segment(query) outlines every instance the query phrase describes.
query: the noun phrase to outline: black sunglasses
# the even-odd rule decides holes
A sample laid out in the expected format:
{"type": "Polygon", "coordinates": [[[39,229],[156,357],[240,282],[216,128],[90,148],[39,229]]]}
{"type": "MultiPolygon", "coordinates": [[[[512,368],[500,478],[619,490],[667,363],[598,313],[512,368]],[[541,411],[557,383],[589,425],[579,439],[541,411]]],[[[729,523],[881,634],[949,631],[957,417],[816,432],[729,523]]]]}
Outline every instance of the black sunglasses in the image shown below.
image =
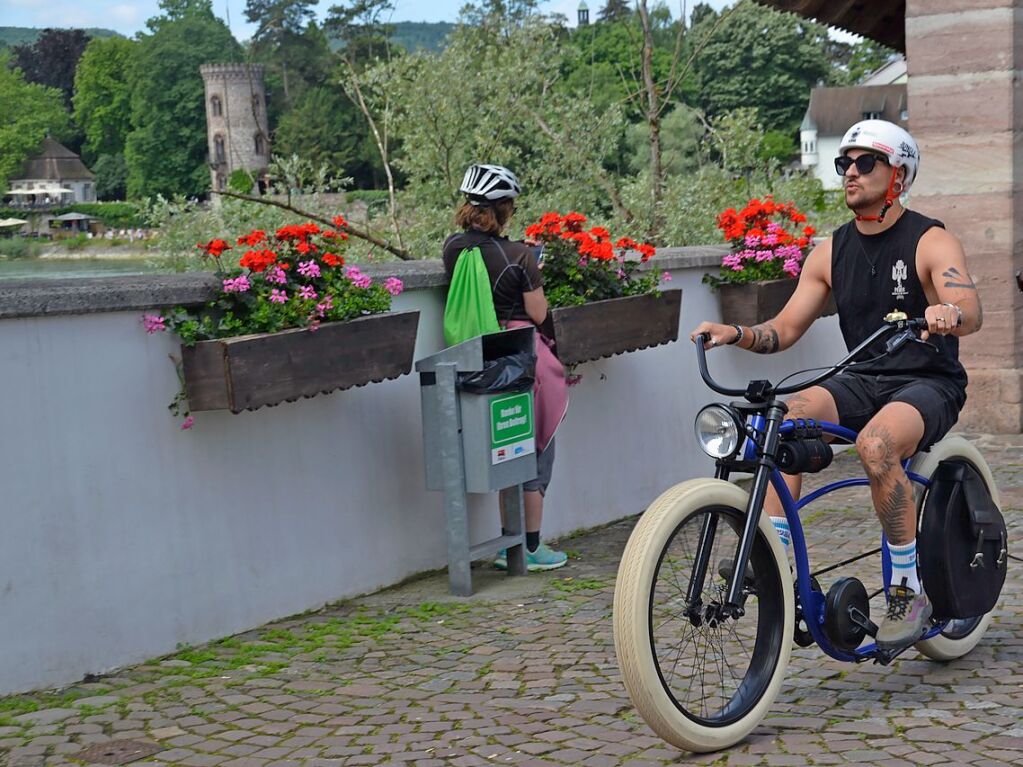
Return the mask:
{"type": "Polygon", "coordinates": [[[855,165],[860,175],[868,175],[875,169],[878,160],[887,164],[885,159],[873,154],[867,153],[859,156],[854,159],[846,155],[836,157],[834,161],[836,171],[839,176],[845,176],[850,167],[855,165]]]}

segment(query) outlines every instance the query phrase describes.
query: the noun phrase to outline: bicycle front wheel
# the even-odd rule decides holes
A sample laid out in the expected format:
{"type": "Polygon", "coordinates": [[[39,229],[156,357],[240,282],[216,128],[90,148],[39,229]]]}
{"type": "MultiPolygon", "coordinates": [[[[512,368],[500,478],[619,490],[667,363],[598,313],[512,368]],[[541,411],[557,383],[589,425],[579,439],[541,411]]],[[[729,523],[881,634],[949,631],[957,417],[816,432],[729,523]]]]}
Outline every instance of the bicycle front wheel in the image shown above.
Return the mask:
{"type": "Polygon", "coordinates": [[[620,564],[614,599],[614,640],[620,668],[630,698],[648,725],[671,745],[698,752],[715,751],[739,743],[764,717],[777,695],[789,661],[794,610],[793,586],[783,547],[766,514],[760,520],[743,591],[743,614],[736,618],[722,618],[718,610],[726,599],[727,583],[720,564],[734,556],[744,524],[747,494],[736,486],[720,480],[700,479],[682,483],[666,491],[649,507],[631,535],[620,564]],[[699,595],[691,602],[688,597],[700,546],[709,547],[708,565],[699,595]]]}

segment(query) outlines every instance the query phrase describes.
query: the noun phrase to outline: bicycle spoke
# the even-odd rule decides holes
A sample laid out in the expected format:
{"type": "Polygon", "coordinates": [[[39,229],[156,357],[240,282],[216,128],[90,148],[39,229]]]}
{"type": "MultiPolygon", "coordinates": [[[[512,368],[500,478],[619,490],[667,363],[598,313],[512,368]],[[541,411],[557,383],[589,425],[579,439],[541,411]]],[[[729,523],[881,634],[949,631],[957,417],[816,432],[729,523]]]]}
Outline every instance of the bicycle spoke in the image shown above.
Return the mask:
{"type": "Polygon", "coordinates": [[[717,576],[717,563],[735,553],[744,518],[740,512],[716,508],[692,514],[680,525],[662,551],[652,589],[650,621],[654,654],[662,682],[681,711],[697,720],[713,724],[726,723],[744,715],[763,693],[774,669],[769,652],[776,653],[780,642],[776,637],[785,629],[761,617],[784,612],[780,584],[769,576],[775,562],[764,538],[757,538],[749,565],[763,575],[756,590],[748,592],[743,617],[728,618],[722,607],[726,597],[727,583],[717,576]],[[700,595],[700,613],[693,615],[687,597],[708,513],[719,519],[709,551],[708,565],[700,595]]]}

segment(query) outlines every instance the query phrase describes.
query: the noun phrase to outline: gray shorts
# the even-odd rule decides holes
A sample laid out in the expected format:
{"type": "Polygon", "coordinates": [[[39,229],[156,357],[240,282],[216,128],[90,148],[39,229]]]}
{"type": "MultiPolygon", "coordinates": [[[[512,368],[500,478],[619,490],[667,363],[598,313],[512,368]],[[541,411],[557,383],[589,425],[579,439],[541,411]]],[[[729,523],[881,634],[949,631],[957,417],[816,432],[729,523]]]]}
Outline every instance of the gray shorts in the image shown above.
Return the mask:
{"type": "Polygon", "coordinates": [[[897,375],[872,375],[853,372],[843,372],[820,384],[834,397],[841,425],[858,433],[881,408],[891,402],[905,402],[919,411],[926,426],[917,450],[926,450],[943,437],[955,424],[966,399],[966,392],[954,382],[938,377],[897,375]]]}
{"type": "Polygon", "coordinates": [[[541,451],[537,454],[537,477],[522,484],[524,491],[538,491],[544,496],[551,480],[555,453],[555,442],[553,437],[545,449],[541,451]]]}

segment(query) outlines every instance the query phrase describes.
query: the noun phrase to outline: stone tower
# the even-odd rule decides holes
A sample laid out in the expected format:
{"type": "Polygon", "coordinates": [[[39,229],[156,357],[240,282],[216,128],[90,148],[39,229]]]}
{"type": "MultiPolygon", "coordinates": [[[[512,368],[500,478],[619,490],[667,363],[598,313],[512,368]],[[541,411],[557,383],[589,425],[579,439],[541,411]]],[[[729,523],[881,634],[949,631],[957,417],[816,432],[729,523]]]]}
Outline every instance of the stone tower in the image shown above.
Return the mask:
{"type": "Polygon", "coordinates": [[[259,180],[264,179],[269,162],[270,150],[263,66],[246,64],[206,64],[199,67],[205,86],[205,105],[207,122],[208,152],[212,190],[225,190],[230,175],[237,170],[250,171],[259,180]]]}

